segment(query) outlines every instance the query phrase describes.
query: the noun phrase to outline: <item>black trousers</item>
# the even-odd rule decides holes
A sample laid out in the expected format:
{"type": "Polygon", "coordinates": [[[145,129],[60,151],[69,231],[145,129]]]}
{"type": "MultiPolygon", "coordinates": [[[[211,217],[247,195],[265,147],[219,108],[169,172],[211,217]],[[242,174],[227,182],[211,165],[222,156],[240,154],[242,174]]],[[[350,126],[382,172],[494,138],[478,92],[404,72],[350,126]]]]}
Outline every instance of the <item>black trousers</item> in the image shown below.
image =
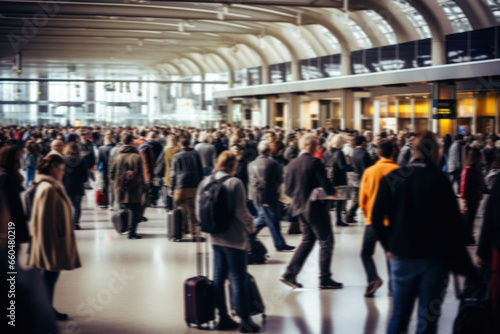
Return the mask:
{"type": "Polygon", "coordinates": [[[42,273],[42,278],[46,287],[48,296],[49,297],[50,305],[53,306],[53,302],[55,286],[60,274],[60,271],[51,271],[43,270],[42,273]]]}
{"type": "Polygon", "coordinates": [[[283,276],[287,278],[293,278],[299,274],[316,241],[319,241],[320,251],[320,257],[319,261],[320,271],[319,281],[327,280],[331,278],[331,272],[330,268],[333,251],[334,238],[331,226],[329,211],[328,206],[324,201],[316,201],[311,203],[310,213],[307,215],[299,215],[298,218],[302,231],[302,240],[288,266],[283,276]]]}
{"type": "Polygon", "coordinates": [[[353,187],[353,191],[351,208],[349,210],[347,214],[347,216],[352,218],[355,217],[357,209],[358,209],[359,205],[359,187],[353,187]]]}
{"type": "Polygon", "coordinates": [[[458,193],[460,193],[460,184],[461,170],[455,170],[457,171],[449,172],[449,174],[448,172],[453,191],[454,190],[455,191],[454,185],[457,184],[458,193]]]}
{"type": "Polygon", "coordinates": [[[475,219],[480,203],[471,201],[467,201],[466,203],[467,207],[464,217],[466,225],[466,231],[467,235],[466,237],[471,243],[474,239],[473,235],[474,229],[474,223],[475,219]]]}
{"type": "Polygon", "coordinates": [[[131,223],[129,227],[129,235],[134,235],[136,234],[137,226],[140,221],[142,217],[143,210],[143,206],[139,203],[123,203],[119,205],[127,209],[131,212],[132,216],[131,223]]]}

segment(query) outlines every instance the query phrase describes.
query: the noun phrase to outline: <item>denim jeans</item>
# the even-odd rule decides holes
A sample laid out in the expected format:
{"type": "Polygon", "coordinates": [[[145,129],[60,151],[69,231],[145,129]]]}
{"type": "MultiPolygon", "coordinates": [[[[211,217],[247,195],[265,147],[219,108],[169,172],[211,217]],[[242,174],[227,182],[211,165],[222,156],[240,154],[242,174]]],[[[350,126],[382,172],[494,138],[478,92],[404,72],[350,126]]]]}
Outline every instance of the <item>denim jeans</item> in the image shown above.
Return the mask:
{"type": "Polygon", "coordinates": [[[74,225],[79,225],[81,214],[81,206],[82,196],[80,195],[70,195],[69,197],[70,199],[74,209],[73,214],[73,221],[74,225]]]}
{"type": "Polygon", "coordinates": [[[445,260],[441,259],[411,258],[393,258],[391,261],[391,274],[393,298],[393,309],[391,318],[389,323],[388,334],[398,334],[407,333],[408,327],[416,299],[418,298],[418,316],[417,329],[416,333],[421,334],[432,334],[437,333],[437,326],[441,311],[441,306],[444,300],[449,278],[449,270],[445,260]]]}
{"type": "Polygon", "coordinates": [[[286,243],[281,233],[280,220],[279,221],[280,216],[278,213],[278,205],[270,206],[262,206],[256,205],[258,216],[256,219],[256,230],[252,237],[255,238],[258,234],[265,226],[269,227],[273,240],[276,249],[282,249],[286,244],[286,243]]]}
{"type": "Polygon", "coordinates": [[[30,185],[34,178],[35,174],[35,169],[33,168],[27,167],[26,170],[26,181],[25,186],[27,189],[29,185],[30,185]]]}
{"type": "Polygon", "coordinates": [[[356,212],[359,206],[359,187],[353,187],[353,193],[351,198],[352,200],[351,208],[348,210],[347,215],[348,217],[353,218],[356,216],[356,212]]]}
{"type": "MultiPolygon", "coordinates": [[[[363,264],[367,277],[368,283],[380,278],[377,272],[375,264],[373,260],[373,256],[375,252],[375,248],[378,240],[378,237],[374,229],[371,225],[366,225],[363,239],[361,255],[362,260],[363,264]]],[[[389,291],[391,291],[390,276],[390,264],[391,263],[387,262],[387,266],[389,273],[389,291]]]]}
{"type": "Polygon", "coordinates": [[[243,322],[250,319],[250,310],[249,289],[247,277],[247,251],[223,246],[213,245],[214,257],[214,283],[215,305],[219,312],[220,318],[228,318],[229,316],[226,304],[225,287],[225,281],[230,273],[232,282],[231,286],[235,304],[236,312],[243,322]]]}

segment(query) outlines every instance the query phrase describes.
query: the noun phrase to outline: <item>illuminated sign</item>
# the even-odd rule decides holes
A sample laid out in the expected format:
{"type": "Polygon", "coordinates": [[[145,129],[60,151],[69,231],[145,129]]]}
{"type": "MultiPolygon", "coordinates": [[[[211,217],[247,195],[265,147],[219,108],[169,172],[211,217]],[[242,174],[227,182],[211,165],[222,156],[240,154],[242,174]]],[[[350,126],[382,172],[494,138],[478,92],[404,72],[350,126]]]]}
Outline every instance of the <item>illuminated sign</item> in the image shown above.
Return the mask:
{"type": "Polygon", "coordinates": [[[433,100],[433,119],[456,119],[457,117],[456,108],[456,104],[457,104],[455,99],[440,99],[438,100],[433,100]]]}

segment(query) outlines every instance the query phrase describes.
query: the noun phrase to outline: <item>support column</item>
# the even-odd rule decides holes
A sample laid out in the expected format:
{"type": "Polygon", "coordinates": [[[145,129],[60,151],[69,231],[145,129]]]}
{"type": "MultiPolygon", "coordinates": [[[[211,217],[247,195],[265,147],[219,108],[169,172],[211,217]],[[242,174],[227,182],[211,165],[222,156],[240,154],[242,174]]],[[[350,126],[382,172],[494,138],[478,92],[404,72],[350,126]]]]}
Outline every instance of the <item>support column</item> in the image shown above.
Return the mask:
{"type": "Polygon", "coordinates": [[[395,131],[397,135],[399,132],[399,100],[396,96],[395,101],[395,110],[396,126],[395,131]]]}
{"type": "MultiPolygon", "coordinates": [[[[205,90],[206,86],[203,82],[201,85],[200,94],[200,102],[199,100],[200,106],[200,110],[206,110],[205,97],[205,90]]],[[[201,80],[204,81],[205,81],[205,74],[202,74],[201,76],[201,80]]]]}
{"type": "Polygon", "coordinates": [[[227,101],[227,115],[226,119],[227,123],[233,124],[233,100],[230,98],[228,98],[227,101]]]}
{"type": "MultiPolygon", "coordinates": [[[[436,120],[432,119],[434,111],[434,107],[431,105],[429,116],[430,122],[433,122],[431,127],[432,131],[438,133],[440,137],[444,136],[446,134],[450,134],[452,137],[458,133],[458,124],[457,119],[444,119],[436,120]]],[[[434,100],[445,99],[456,99],[456,87],[454,82],[441,81],[433,83],[432,95],[432,99],[431,104],[434,100]]]]}
{"type": "Polygon", "coordinates": [[[297,60],[293,60],[293,58],[291,64],[292,76],[292,80],[295,81],[300,81],[300,70],[299,61],[297,60]]]}
{"type": "Polygon", "coordinates": [[[269,66],[262,65],[262,84],[269,84],[269,66]]]}
{"type": "Polygon", "coordinates": [[[432,42],[432,52],[431,50],[432,56],[432,65],[435,66],[447,64],[446,63],[445,51],[446,49],[444,40],[435,40],[433,37],[432,42]]]}
{"type": "Polygon", "coordinates": [[[413,98],[411,98],[411,118],[410,127],[410,131],[415,131],[415,116],[414,118],[415,112],[415,99],[413,98]]]}
{"type": "Polygon", "coordinates": [[[362,111],[363,105],[362,98],[358,98],[360,97],[354,99],[354,128],[357,129],[362,129],[362,111]]]}
{"type": "Polygon", "coordinates": [[[228,88],[234,88],[234,72],[232,71],[228,71],[228,88]]]}
{"type": "Polygon", "coordinates": [[[374,107],[373,126],[373,133],[379,133],[380,131],[380,101],[378,100],[374,100],[374,107]]]}
{"type": "Polygon", "coordinates": [[[268,121],[268,115],[269,111],[268,107],[268,103],[267,99],[264,99],[260,100],[260,110],[261,108],[260,124],[258,124],[262,127],[266,125],[268,121]]]}
{"type": "Polygon", "coordinates": [[[351,67],[351,60],[350,53],[346,51],[342,51],[341,58],[341,75],[350,75],[352,74],[351,67]]]}
{"type": "Polygon", "coordinates": [[[301,99],[299,95],[295,94],[291,94],[290,97],[289,111],[287,116],[286,114],[286,130],[289,131],[293,130],[293,128],[299,127],[300,121],[301,103],[301,99]]]}
{"type": "Polygon", "coordinates": [[[471,124],[471,128],[470,130],[471,134],[476,134],[477,132],[477,112],[478,98],[474,93],[473,102],[473,112],[471,124]]]}
{"type": "Polygon", "coordinates": [[[354,127],[354,96],[353,92],[349,89],[342,89],[341,112],[341,129],[349,128],[351,131],[354,127]]]}
{"type": "Polygon", "coordinates": [[[493,134],[497,134],[500,133],[500,103],[499,98],[500,100],[500,95],[498,91],[496,92],[495,103],[495,118],[494,125],[492,130],[493,134]]]}

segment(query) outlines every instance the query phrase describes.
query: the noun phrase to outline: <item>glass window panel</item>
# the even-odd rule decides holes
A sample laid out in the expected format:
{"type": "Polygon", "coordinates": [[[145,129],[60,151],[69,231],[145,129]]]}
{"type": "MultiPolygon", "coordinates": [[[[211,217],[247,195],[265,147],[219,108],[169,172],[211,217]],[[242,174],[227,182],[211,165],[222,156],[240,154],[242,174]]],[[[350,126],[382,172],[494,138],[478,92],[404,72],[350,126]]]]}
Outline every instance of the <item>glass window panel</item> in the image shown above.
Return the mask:
{"type": "Polygon", "coordinates": [[[491,42],[495,40],[495,27],[492,28],[482,29],[471,31],[471,43],[470,56],[472,61],[477,61],[495,58],[495,44],[491,42]]]}
{"type": "Polygon", "coordinates": [[[453,34],[446,36],[447,63],[449,64],[465,62],[470,60],[468,53],[468,39],[469,33],[467,32],[465,33],[461,33],[453,34]]]}

